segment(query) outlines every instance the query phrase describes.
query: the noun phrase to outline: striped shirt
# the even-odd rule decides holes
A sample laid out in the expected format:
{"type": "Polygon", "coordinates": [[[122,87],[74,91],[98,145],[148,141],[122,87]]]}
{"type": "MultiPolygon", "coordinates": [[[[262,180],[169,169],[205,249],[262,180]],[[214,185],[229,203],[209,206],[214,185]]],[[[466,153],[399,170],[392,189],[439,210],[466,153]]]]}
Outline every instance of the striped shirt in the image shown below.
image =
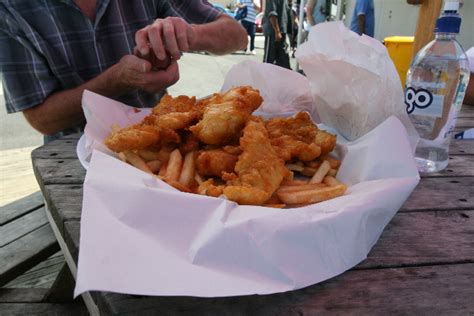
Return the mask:
{"type": "Polygon", "coordinates": [[[243,4],[247,6],[247,16],[242,20],[248,21],[255,24],[256,20],[256,13],[255,6],[253,0],[237,0],[237,3],[243,4]]]}
{"type": "MultiPolygon", "coordinates": [[[[8,113],[20,111],[39,105],[51,94],[58,91],[74,88],[95,77],[111,66],[117,63],[124,55],[131,54],[135,45],[134,36],[138,30],[152,23],[155,19],[170,16],[180,16],[192,23],[203,23],[215,20],[220,13],[204,0],[177,0],[173,1],[155,0],[97,0],[96,18],[93,22],[85,16],[73,0],[45,0],[41,1],[21,0],[6,0],[0,2],[0,69],[8,113]]],[[[137,90],[122,95],[117,100],[138,107],[149,107],[155,105],[160,96],[137,90]]]]}

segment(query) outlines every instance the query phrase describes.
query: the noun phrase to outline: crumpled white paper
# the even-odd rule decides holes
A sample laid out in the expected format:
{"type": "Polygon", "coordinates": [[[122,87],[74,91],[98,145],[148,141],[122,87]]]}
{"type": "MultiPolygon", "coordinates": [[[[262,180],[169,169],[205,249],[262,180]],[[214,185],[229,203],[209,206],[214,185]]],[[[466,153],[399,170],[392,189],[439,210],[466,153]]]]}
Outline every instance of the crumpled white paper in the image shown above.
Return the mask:
{"type": "MultiPolygon", "coordinates": [[[[337,178],[350,186],[344,196],[328,201],[300,208],[282,210],[256,206],[240,206],[224,199],[179,192],[161,181],[115,158],[100,145],[111,125],[115,123],[122,125],[139,121],[146,111],[138,113],[122,104],[86,91],[82,99],[88,121],[86,130],[87,142],[94,151],[85,179],[78,269],[75,292],[76,296],[86,291],[97,290],[143,295],[176,295],[208,297],[277,293],[302,288],[335,276],[351,268],[365,258],[387,224],[415,187],[419,180],[404,126],[393,116],[357,141],[338,146],[343,160],[337,178]]],[[[285,96],[285,87],[290,95],[294,88],[290,81],[286,86],[278,87],[278,93],[285,96]]],[[[270,75],[281,70],[272,65],[268,70],[270,75]]],[[[267,95],[271,95],[272,87],[268,87],[267,95]]]]}
{"type": "Polygon", "coordinates": [[[296,54],[296,58],[309,80],[317,111],[325,124],[334,128],[349,140],[354,140],[367,133],[392,115],[397,116],[402,122],[409,133],[411,146],[414,151],[419,138],[406,112],[406,107],[404,103],[404,95],[398,73],[383,44],[377,40],[365,35],[360,36],[347,28],[341,21],[318,24],[312,28],[307,42],[298,47],[296,54]]]}

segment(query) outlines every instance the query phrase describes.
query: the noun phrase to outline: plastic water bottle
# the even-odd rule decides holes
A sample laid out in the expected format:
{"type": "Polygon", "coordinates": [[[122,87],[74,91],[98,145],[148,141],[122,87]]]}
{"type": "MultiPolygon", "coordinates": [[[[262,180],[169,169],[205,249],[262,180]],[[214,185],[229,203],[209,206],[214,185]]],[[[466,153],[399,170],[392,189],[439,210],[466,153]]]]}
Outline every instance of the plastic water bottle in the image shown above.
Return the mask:
{"type": "Polygon", "coordinates": [[[416,149],[415,158],[419,172],[434,172],[442,170],[448,165],[450,140],[452,136],[457,116],[460,110],[469,78],[469,66],[467,57],[462,47],[455,39],[460,30],[461,19],[458,13],[459,3],[455,0],[446,0],[442,15],[438,18],[435,30],[435,39],[419,51],[412,63],[407,75],[405,98],[408,113],[411,120],[420,136],[420,141],[416,149]]]}

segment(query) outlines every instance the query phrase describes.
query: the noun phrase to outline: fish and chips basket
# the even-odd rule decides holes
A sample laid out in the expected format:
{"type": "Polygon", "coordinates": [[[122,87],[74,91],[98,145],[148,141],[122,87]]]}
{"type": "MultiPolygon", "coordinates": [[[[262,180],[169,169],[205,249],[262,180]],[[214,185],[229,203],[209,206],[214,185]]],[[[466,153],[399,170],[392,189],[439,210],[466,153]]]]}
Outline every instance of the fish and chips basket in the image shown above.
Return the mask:
{"type": "MultiPolygon", "coordinates": [[[[225,155],[237,153],[236,172],[225,173],[233,188],[249,188],[243,176],[246,158],[252,166],[252,156],[275,157],[262,126],[279,116],[286,120],[301,116],[310,118],[319,126],[310,130],[337,135],[337,143],[326,161],[338,161],[337,166],[331,164],[321,177],[316,171],[305,180],[293,176],[302,170],[311,169],[307,163],[285,163],[292,172],[279,172],[277,159],[253,166],[262,169],[256,179],[266,179],[271,187],[277,178],[278,183],[306,181],[307,186],[344,187],[337,197],[316,203],[291,203],[294,194],[281,186],[267,194],[280,198],[278,203],[247,205],[249,201],[256,201],[260,191],[251,189],[247,197],[227,198],[233,196],[224,183],[198,193],[178,183],[195,183],[206,179],[190,178],[187,170],[194,167],[185,161],[193,161],[193,155],[183,153],[181,174],[174,175],[175,156],[180,156],[180,150],[168,152],[168,162],[158,161],[155,171],[148,172],[155,165],[149,163],[142,167],[134,152],[109,149],[111,135],[132,125],[151,138],[157,136],[139,123],[149,120],[155,110],[134,108],[88,91],[83,92],[83,107],[88,122],[77,148],[79,158],[87,170],[84,188],[79,256],[75,295],[94,290],[143,295],[215,297],[278,293],[302,288],[328,279],[344,272],[364,260],[386,226],[417,185],[419,177],[412,155],[413,143],[410,139],[403,112],[403,97],[395,69],[384,74],[374,70],[382,66],[390,68],[390,59],[374,40],[359,37],[335,23],[328,23],[319,35],[318,28],[312,29],[309,42],[298,49],[298,59],[308,77],[276,66],[247,61],[233,67],[229,72],[222,88],[221,93],[243,86],[258,90],[263,102],[247,121],[240,138],[240,148],[223,148],[225,155]],[[349,68],[352,77],[362,81],[364,92],[372,97],[382,113],[371,114],[374,104],[357,104],[363,101],[351,91],[349,77],[337,74],[349,68]],[[320,52],[313,43],[329,33],[342,40],[320,52]],[[372,53],[366,66],[353,56],[358,53],[372,53]],[[324,74],[331,72],[331,64],[333,72],[327,82],[322,82],[317,70],[320,66],[324,74]],[[328,93],[338,93],[333,104],[328,93]],[[252,146],[252,140],[261,142],[262,146],[252,146]],[[384,90],[376,85],[385,82],[384,90]]],[[[304,154],[318,152],[313,145],[304,154]]],[[[205,109],[201,123],[211,111],[205,109]]],[[[295,155],[307,160],[300,150],[295,155]]]]}

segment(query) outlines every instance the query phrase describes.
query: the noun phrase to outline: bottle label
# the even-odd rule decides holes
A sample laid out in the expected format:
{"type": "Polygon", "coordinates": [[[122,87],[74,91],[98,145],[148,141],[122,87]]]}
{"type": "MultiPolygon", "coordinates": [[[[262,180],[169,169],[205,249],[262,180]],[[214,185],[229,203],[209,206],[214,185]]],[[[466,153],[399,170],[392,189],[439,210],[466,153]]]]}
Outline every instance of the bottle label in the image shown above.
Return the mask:
{"type": "Polygon", "coordinates": [[[411,114],[427,116],[438,118],[442,117],[443,112],[444,96],[440,95],[433,94],[428,90],[424,88],[420,88],[416,89],[412,87],[407,87],[405,94],[405,103],[407,107],[407,113],[411,114]]]}

